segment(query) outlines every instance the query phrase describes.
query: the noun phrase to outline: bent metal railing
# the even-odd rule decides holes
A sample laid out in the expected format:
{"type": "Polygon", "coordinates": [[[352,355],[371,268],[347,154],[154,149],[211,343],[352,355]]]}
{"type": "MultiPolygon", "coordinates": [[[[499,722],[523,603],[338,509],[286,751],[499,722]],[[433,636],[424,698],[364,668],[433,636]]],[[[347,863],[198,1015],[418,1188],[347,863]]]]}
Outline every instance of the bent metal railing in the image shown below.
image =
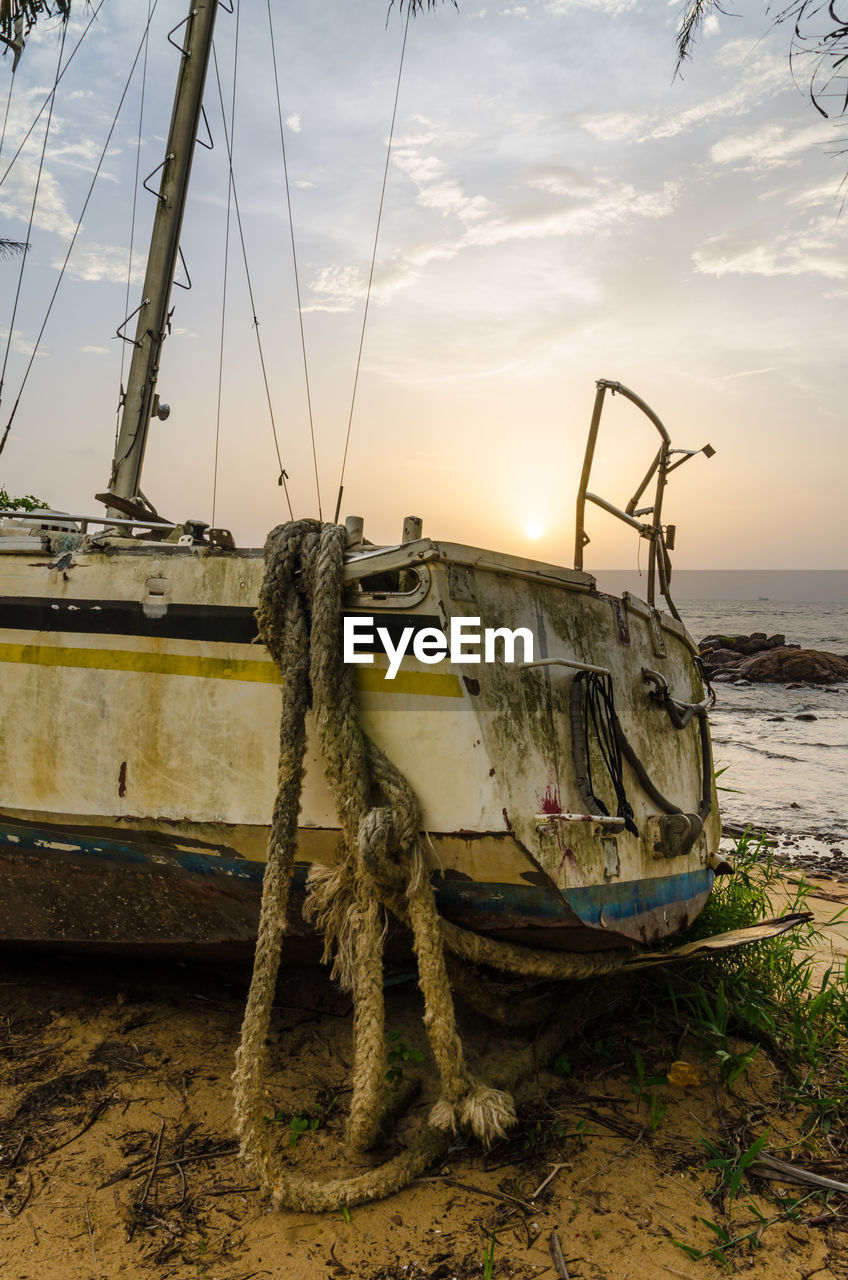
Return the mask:
{"type": "Polygon", "coordinates": [[[675,526],[662,526],[662,501],[668,474],[699,452],[710,458],[716,451],[708,444],[697,450],[672,449],[669,433],[658,416],[642,398],[619,382],[600,378],[596,383],[597,388],[577,498],[575,554],[574,569],[583,571],[583,550],[590,540],[585,530],[585,507],[587,500],[634,528],[649,544],[647,602],[655,606],[656,580],[672,614],[679,621],[679,615],[670,595],[671,565],[669,552],[674,549],[675,526]],[[607,390],[613,395],[620,394],[640,409],[653,424],[661,437],[660,448],[634,495],[623,510],[588,489],[604,400],[607,390]],[[637,504],[655,476],[657,480],[653,505],[637,508],[637,504]],[[682,455],[671,461],[673,455],[682,455]]]}

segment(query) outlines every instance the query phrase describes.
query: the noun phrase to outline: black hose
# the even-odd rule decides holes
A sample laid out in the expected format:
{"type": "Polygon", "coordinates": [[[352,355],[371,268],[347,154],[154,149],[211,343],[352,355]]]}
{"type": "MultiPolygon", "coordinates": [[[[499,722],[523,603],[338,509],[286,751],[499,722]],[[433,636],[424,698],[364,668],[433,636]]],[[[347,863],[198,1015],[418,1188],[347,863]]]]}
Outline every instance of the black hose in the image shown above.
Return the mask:
{"type": "Polygon", "coordinates": [[[626,760],[644,791],[657,807],[665,813],[687,816],[692,829],[685,847],[692,847],[712,809],[712,755],[706,708],[704,704],[683,704],[675,702],[668,696],[654,695],[667,712],[675,729],[682,730],[698,717],[702,764],[701,798],[697,815],[688,814],[660,791],[625,734],[615,708],[611,676],[580,670],[573,682],[570,695],[570,716],[572,732],[572,746],[578,792],[590,813],[607,815],[609,811],[594,791],[588,745],[590,723],[595,735],[603,762],[609,775],[618,803],[618,816],[623,818],[626,829],[639,835],[624,786],[622,761],[626,760]]]}
{"type": "Polygon", "coordinates": [[[595,806],[593,812],[608,815],[608,809],[595,792],[588,749],[589,731],[591,725],[602,759],[614,791],[617,803],[617,815],[632,834],[639,835],[624,785],[622,755],[618,741],[616,727],[618,719],[615,709],[611,676],[581,670],[575,678],[572,693],[572,730],[577,719],[580,733],[572,738],[575,745],[575,765],[579,753],[580,763],[576,771],[581,777],[585,792],[581,789],[583,798],[595,806]],[[583,709],[582,726],[574,713],[575,707],[574,685],[578,690],[578,695],[585,693],[582,699],[583,709]]]}

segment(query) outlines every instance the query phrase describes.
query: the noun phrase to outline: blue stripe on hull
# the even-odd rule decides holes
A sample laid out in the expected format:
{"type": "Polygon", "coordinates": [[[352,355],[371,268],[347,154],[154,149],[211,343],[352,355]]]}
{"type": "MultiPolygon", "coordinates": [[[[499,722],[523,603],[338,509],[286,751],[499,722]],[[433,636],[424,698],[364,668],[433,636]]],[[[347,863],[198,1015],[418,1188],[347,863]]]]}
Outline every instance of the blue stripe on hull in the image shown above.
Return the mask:
{"type": "Polygon", "coordinates": [[[566,889],[565,895],[569,903],[584,922],[612,927],[682,903],[702,898],[710,892],[715,873],[707,867],[698,870],[620,884],[610,883],[579,889],[566,889]],[[603,923],[600,917],[603,910],[603,923]]]}
{"type": "MultiPolygon", "coordinates": [[[[635,941],[651,941],[674,930],[696,915],[708,896],[714,876],[709,868],[622,883],[610,882],[586,888],[570,888],[561,895],[552,887],[518,883],[508,884],[435,876],[433,884],[441,913],[466,927],[487,931],[541,929],[580,930],[575,915],[588,929],[610,935],[624,935],[635,941]]],[[[12,824],[0,824],[0,849],[7,860],[16,851],[28,856],[30,875],[39,879],[39,864],[43,858],[45,872],[68,859],[120,875],[122,867],[130,879],[134,872],[159,872],[167,878],[177,874],[187,893],[193,883],[204,898],[240,883],[239,896],[256,911],[265,864],[157,843],[155,834],[132,841],[103,836],[12,824]]],[[[292,888],[297,899],[305,893],[308,864],[298,863],[294,868],[292,888]]],[[[208,900],[207,908],[214,916],[214,904],[208,900]]]]}

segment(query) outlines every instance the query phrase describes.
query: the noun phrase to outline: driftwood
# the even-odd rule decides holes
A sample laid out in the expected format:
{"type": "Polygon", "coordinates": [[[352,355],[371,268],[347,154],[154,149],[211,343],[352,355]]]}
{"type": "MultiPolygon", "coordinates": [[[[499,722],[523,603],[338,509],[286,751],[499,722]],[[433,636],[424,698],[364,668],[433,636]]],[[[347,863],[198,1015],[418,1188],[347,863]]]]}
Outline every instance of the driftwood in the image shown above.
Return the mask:
{"type": "Polygon", "coordinates": [[[773,1180],[785,1181],[818,1188],[839,1191],[848,1193],[848,1183],[819,1175],[766,1154],[761,1154],[749,1167],[749,1171],[759,1176],[773,1180]]]}
{"type": "Polygon", "coordinates": [[[563,1255],[560,1241],[557,1233],[555,1231],[550,1234],[549,1243],[550,1251],[555,1271],[559,1280],[570,1280],[569,1273],[563,1255]]]}

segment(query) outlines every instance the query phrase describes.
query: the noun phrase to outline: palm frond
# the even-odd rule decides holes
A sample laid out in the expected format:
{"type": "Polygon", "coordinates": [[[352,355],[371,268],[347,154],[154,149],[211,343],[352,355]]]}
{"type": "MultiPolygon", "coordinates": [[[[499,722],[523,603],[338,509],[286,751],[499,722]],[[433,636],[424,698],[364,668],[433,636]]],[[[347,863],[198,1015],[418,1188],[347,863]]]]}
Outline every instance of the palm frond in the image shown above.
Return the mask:
{"type": "MultiPolygon", "coordinates": [[[[430,9],[437,7],[438,0],[398,0],[399,10],[402,14],[405,7],[411,8],[413,15],[417,12],[425,8],[430,9]]],[[[390,13],[394,7],[396,0],[389,0],[388,8],[390,13]]],[[[450,0],[454,7],[458,8],[458,0],[450,0]]]]}
{"type": "Polygon", "coordinates": [[[0,259],[7,258],[17,253],[24,254],[30,246],[25,242],[18,242],[0,237],[0,259]]]}
{"type": "MultiPolygon", "coordinates": [[[[848,116],[848,18],[837,11],[837,0],[795,0],[787,6],[776,10],[768,3],[765,10],[772,13],[772,25],[792,24],[789,56],[792,73],[796,80],[806,80],[811,101],[820,114],[827,118],[848,116]]],[[[723,0],[686,0],[677,33],[675,75],[680,74],[683,62],[691,58],[694,44],[708,16],[713,13],[726,15],[731,11],[723,6],[723,0]]]]}
{"type": "Polygon", "coordinates": [[[71,0],[0,0],[0,40],[7,45],[19,52],[30,30],[36,23],[40,17],[49,17],[56,13],[66,21],[70,12],[71,0]]]}
{"type": "Polygon", "coordinates": [[[848,115],[848,19],[837,12],[836,0],[799,0],[776,14],[774,23],[792,22],[793,28],[790,57],[793,74],[797,81],[799,69],[803,69],[803,78],[808,81],[809,97],[817,110],[825,119],[848,115]]]}
{"type": "Polygon", "coordinates": [[[675,66],[675,76],[680,74],[683,62],[691,58],[694,44],[703,27],[707,17],[714,12],[726,15],[728,11],[722,7],[721,0],[687,0],[681,18],[676,37],[677,56],[675,66]]]}

